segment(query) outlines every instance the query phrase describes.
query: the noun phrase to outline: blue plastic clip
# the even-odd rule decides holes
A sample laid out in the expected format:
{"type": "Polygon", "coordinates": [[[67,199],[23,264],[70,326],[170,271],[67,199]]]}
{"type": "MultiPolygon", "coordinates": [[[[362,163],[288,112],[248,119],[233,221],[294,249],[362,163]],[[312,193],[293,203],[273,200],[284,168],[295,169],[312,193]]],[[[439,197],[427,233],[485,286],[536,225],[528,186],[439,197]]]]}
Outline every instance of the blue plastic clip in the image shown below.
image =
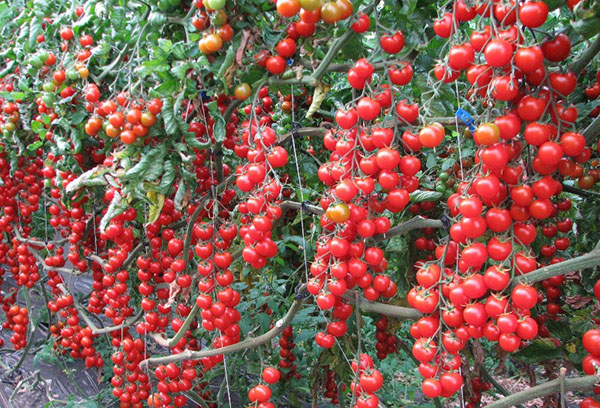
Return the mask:
{"type": "Polygon", "coordinates": [[[202,100],[206,102],[206,101],[210,100],[210,98],[207,94],[205,90],[201,90],[201,92],[200,92],[202,100]]]}
{"type": "Polygon", "coordinates": [[[476,129],[473,118],[469,113],[461,108],[460,108],[456,111],[456,115],[464,124],[468,126],[468,127],[471,131],[475,131],[476,129]]]}
{"type": "Polygon", "coordinates": [[[288,58],[286,62],[288,66],[292,66],[294,63],[294,59],[292,58],[288,58]]]}

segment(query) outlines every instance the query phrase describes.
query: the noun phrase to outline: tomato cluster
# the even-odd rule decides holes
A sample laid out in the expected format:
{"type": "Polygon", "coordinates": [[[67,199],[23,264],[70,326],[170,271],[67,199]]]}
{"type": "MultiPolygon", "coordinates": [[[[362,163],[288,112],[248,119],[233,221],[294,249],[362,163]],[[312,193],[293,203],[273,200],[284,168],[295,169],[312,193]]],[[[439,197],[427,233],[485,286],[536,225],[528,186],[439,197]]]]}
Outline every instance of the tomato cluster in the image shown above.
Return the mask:
{"type": "Polygon", "coordinates": [[[322,4],[320,0],[274,0],[278,13],[283,17],[290,18],[300,13],[300,21],[293,24],[296,31],[304,36],[309,36],[313,34],[315,29],[315,24],[322,20],[327,24],[334,24],[339,21],[349,18],[353,13],[353,5],[351,1],[345,0],[327,1],[322,4]]]}
{"type": "Polygon", "coordinates": [[[351,364],[353,372],[358,376],[358,382],[352,381],[350,384],[350,389],[357,397],[355,406],[352,408],[375,408],[379,406],[379,399],[375,393],[380,390],[383,385],[384,379],[380,371],[375,368],[372,358],[368,355],[363,353],[358,356],[357,361],[353,361],[351,364]]]}
{"type": "Polygon", "coordinates": [[[201,10],[197,15],[192,18],[191,22],[197,31],[203,32],[203,36],[198,42],[198,47],[203,54],[212,54],[219,51],[223,46],[233,38],[234,34],[233,28],[227,23],[228,15],[225,10],[226,0],[198,0],[194,2],[195,9],[201,10]]]}
{"type": "Polygon", "coordinates": [[[377,356],[379,360],[383,360],[390,354],[397,352],[397,339],[394,334],[389,332],[389,322],[386,316],[382,316],[376,323],[376,338],[377,342],[375,346],[377,352],[377,356]]]}

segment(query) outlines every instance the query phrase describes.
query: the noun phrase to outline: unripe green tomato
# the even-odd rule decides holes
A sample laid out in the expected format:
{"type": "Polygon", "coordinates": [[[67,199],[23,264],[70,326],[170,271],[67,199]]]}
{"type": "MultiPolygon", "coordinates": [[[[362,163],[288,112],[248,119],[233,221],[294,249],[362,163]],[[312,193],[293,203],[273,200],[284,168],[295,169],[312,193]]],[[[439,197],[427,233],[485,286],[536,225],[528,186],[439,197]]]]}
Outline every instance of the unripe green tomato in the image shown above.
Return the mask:
{"type": "Polygon", "coordinates": [[[72,69],[69,69],[66,73],[67,77],[70,81],[74,81],[79,79],[79,74],[76,70],[72,69]]]}
{"type": "Polygon", "coordinates": [[[42,87],[45,92],[53,92],[54,90],[54,84],[50,82],[45,82],[42,87]]]}
{"type": "Polygon", "coordinates": [[[446,189],[445,185],[441,184],[436,184],[435,189],[436,191],[441,193],[445,193],[446,189]]]}
{"type": "Polygon", "coordinates": [[[226,0],[209,0],[206,2],[209,8],[215,10],[219,10],[224,8],[226,3],[226,0]]]}
{"type": "Polygon", "coordinates": [[[219,27],[223,25],[227,22],[227,13],[223,10],[218,10],[216,13],[212,14],[212,24],[219,27]]]}
{"type": "Polygon", "coordinates": [[[292,121],[291,115],[287,114],[283,114],[280,123],[283,127],[284,126],[290,125],[292,121]]]}
{"type": "Polygon", "coordinates": [[[320,7],[321,7],[321,0],[300,0],[299,2],[302,8],[308,11],[313,11],[320,7]]]}
{"type": "Polygon", "coordinates": [[[16,125],[12,122],[6,122],[4,126],[5,131],[6,131],[10,133],[14,132],[16,129],[16,125]]]}
{"type": "Polygon", "coordinates": [[[38,69],[42,67],[44,63],[42,59],[41,60],[39,56],[34,56],[30,61],[30,63],[33,67],[38,69]]]}
{"type": "Polygon", "coordinates": [[[39,55],[39,57],[42,62],[42,63],[46,61],[48,59],[49,55],[47,51],[41,51],[39,55]]]}
{"type": "Polygon", "coordinates": [[[165,0],[162,0],[157,3],[159,10],[163,11],[167,11],[170,7],[170,6],[169,2],[165,0]]]}
{"type": "Polygon", "coordinates": [[[54,94],[47,93],[42,96],[42,100],[46,106],[50,108],[50,107],[54,106],[55,98],[54,99],[54,94]]]}
{"type": "Polygon", "coordinates": [[[449,178],[449,174],[445,172],[443,172],[439,175],[439,179],[444,182],[448,180],[449,178]]]}

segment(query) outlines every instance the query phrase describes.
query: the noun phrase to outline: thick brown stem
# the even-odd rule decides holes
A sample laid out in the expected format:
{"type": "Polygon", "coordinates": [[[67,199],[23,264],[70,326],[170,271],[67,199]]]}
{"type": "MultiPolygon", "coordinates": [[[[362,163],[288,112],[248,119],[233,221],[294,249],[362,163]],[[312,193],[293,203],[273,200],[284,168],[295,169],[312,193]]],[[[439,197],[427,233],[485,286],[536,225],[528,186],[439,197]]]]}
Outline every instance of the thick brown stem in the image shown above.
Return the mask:
{"type": "Polygon", "coordinates": [[[433,219],[428,219],[420,216],[416,216],[409,220],[390,229],[387,233],[378,235],[371,238],[369,242],[375,243],[383,241],[397,235],[401,235],[415,229],[428,228],[443,228],[443,224],[441,220],[433,219]]]}
{"type": "MultiPolygon", "coordinates": [[[[556,379],[508,396],[485,406],[485,408],[510,408],[522,403],[538,398],[543,397],[558,391],[561,389],[561,378],[556,379]]],[[[587,377],[571,378],[564,379],[564,391],[575,391],[592,389],[600,380],[600,376],[585,376],[587,377]]]]}
{"type": "Polygon", "coordinates": [[[600,51],[600,34],[595,40],[580,56],[571,66],[571,71],[578,77],[582,73],[585,68],[600,51]]]}
{"type": "Polygon", "coordinates": [[[600,115],[594,119],[582,133],[586,140],[587,144],[589,144],[593,143],[597,141],[600,134],[600,115]]]}
{"type": "Polygon", "coordinates": [[[291,322],[293,318],[301,308],[306,298],[303,296],[306,290],[304,285],[299,291],[299,293],[284,317],[276,322],[273,328],[267,332],[255,338],[250,338],[238,343],[218,349],[208,349],[200,351],[195,351],[187,350],[181,353],[162,357],[154,357],[144,360],[140,363],[140,367],[143,371],[150,365],[166,364],[172,362],[184,361],[192,359],[197,360],[207,357],[230,353],[241,350],[250,349],[259,346],[268,342],[272,339],[280,334],[291,322]]]}
{"type": "Polygon", "coordinates": [[[566,274],[570,272],[576,271],[600,265],[600,249],[598,244],[595,249],[588,253],[572,259],[559,263],[543,267],[526,274],[518,276],[515,280],[514,285],[518,283],[535,283],[552,277],[566,274]]]}

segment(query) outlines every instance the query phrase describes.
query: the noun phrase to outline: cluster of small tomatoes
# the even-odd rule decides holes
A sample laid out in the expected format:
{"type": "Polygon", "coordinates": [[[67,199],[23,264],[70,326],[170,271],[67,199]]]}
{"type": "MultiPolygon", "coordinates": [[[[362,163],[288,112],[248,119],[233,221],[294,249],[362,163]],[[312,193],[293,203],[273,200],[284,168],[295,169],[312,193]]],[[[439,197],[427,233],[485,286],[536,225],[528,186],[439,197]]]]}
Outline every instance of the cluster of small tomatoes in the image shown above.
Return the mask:
{"type": "Polygon", "coordinates": [[[193,17],[191,21],[198,32],[203,32],[203,36],[198,42],[198,47],[203,54],[212,54],[220,50],[224,44],[230,41],[234,37],[234,32],[231,26],[227,22],[228,16],[225,10],[226,0],[198,0],[193,3],[196,9],[201,10],[197,15],[193,17]]]}
{"type": "Polygon", "coordinates": [[[104,101],[100,101],[100,91],[96,85],[89,83],[86,90],[85,98],[88,103],[88,109],[95,112],[95,115],[88,119],[85,126],[85,132],[90,136],[96,136],[101,130],[110,138],[120,138],[121,142],[125,144],[131,144],[148,135],[150,128],[155,125],[157,120],[156,115],[161,112],[163,103],[160,99],[153,99],[149,101],[131,101],[127,93],[121,93],[116,97],[116,102],[111,100],[104,101]]]}
{"type": "Polygon", "coordinates": [[[262,372],[262,380],[267,384],[259,384],[251,388],[248,392],[248,399],[258,408],[275,408],[275,405],[269,401],[272,395],[270,384],[275,384],[281,379],[281,373],[276,367],[265,367],[262,372]]]}
{"type": "MultiPolygon", "coordinates": [[[[249,120],[242,122],[241,129],[241,145],[236,145],[234,152],[248,162],[236,168],[236,185],[243,193],[249,193],[249,197],[239,205],[238,209],[242,216],[240,220],[243,225],[240,229],[240,234],[245,243],[242,252],[242,258],[255,268],[263,268],[266,264],[268,259],[274,257],[278,252],[277,246],[271,235],[274,222],[282,216],[282,209],[276,204],[282,193],[282,183],[275,170],[284,167],[288,161],[288,152],[284,147],[277,145],[277,137],[275,131],[267,124],[270,120],[268,116],[262,116],[259,120],[257,112],[266,111],[265,106],[271,106],[271,98],[265,95],[263,99],[263,110],[252,112],[249,120]]],[[[260,91],[266,95],[266,89],[260,91]]]]}
{"type": "Polygon", "coordinates": [[[285,374],[283,377],[283,381],[288,380],[294,377],[299,378],[299,373],[297,373],[296,356],[293,352],[295,346],[293,338],[293,331],[292,326],[287,326],[283,331],[281,337],[279,341],[279,345],[281,348],[279,353],[281,358],[279,362],[280,368],[284,369],[285,374]]]}
{"type": "MultiPolygon", "coordinates": [[[[420,362],[419,371],[424,376],[423,393],[429,397],[450,396],[462,386],[463,380],[458,371],[461,365],[460,352],[471,338],[484,338],[498,343],[501,349],[512,353],[539,334],[538,322],[531,316],[531,311],[543,297],[533,285],[521,283],[516,278],[538,269],[538,261],[531,247],[538,234],[538,227],[561,211],[569,210],[571,204],[557,197],[562,191],[561,179],[578,178],[579,187],[588,188],[592,185],[583,175],[582,165],[592,156],[584,136],[571,129],[578,115],[577,109],[568,103],[568,97],[575,89],[578,81],[572,72],[561,72],[551,66],[568,58],[571,46],[569,38],[563,33],[540,44],[532,43],[522,30],[541,26],[548,17],[547,4],[530,0],[514,7],[502,4],[476,3],[473,7],[459,0],[453,3],[453,8],[434,24],[434,30],[441,37],[451,39],[447,57],[433,69],[437,80],[447,83],[455,81],[464,70],[472,87],[467,96],[498,107],[505,106],[505,114],[476,127],[472,135],[476,148],[474,167],[462,173],[456,191],[446,200],[452,220],[449,228],[450,240],[435,249],[437,261],[419,264],[416,277],[419,284],[408,293],[409,304],[427,315],[411,326],[411,333],[416,340],[412,353],[420,362]],[[460,23],[472,20],[478,16],[491,22],[483,31],[473,31],[468,42],[458,44],[453,42],[460,23]],[[532,149],[532,157],[525,156],[525,149],[532,149]]],[[[424,147],[438,147],[444,140],[443,128],[434,124],[421,129],[417,138],[424,147]]],[[[541,284],[549,292],[547,309],[555,314],[561,307],[550,301],[557,299],[562,276],[541,284]]],[[[553,257],[557,249],[566,249],[570,246],[567,236],[541,248],[541,255],[553,257]]],[[[570,231],[573,224],[569,221],[560,224],[562,233],[570,231]]],[[[551,231],[543,230],[545,236],[552,236],[551,231]]],[[[561,262],[561,258],[553,258],[552,263],[561,262]]]]}
{"type": "Polygon", "coordinates": [[[295,23],[295,29],[300,33],[311,33],[303,36],[311,36],[315,29],[315,24],[322,20],[327,24],[334,24],[339,21],[349,18],[353,13],[353,5],[351,1],[345,0],[327,1],[323,3],[319,0],[274,0],[278,13],[283,17],[290,18],[300,13],[300,21],[295,23]]]}

